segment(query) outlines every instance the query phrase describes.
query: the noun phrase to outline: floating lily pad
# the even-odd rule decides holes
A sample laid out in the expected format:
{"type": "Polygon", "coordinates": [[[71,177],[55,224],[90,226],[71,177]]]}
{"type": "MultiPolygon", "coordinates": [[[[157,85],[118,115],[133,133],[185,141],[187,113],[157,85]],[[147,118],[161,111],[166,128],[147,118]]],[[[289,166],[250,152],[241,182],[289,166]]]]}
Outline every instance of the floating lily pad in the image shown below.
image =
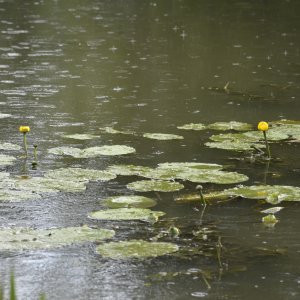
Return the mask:
{"type": "Polygon", "coordinates": [[[265,223],[263,224],[269,227],[274,227],[275,225],[278,221],[278,220],[275,216],[274,214],[270,214],[262,218],[262,222],[265,223]]]}
{"type": "Polygon", "coordinates": [[[0,113],[0,119],[5,118],[7,118],[12,116],[13,115],[9,114],[0,113]]]}
{"type": "Polygon", "coordinates": [[[246,175],[235,172],[229,172],[218,170],[208,170],[210,171],[194,172],[189,172],[185,171],[180,174],[180,179],[186,180],[197,183],[206,183],[225,184],[230,184],[243,182],[248,180],[249,179],[246,175]]]}
{"type": "Polygon", "coordinates": [[[155,133],[145,133],[144,132],[143,137],[151,139],[160,140],[174,140],[183,139],[183,136],[172,134],[155,133]]]}
{"type": "Polygon", "coordinates": [[[131,195],[127,196],[117,196],[108,198],[104,200],[105,205],[109,207],[110,208],[147,208],[152,207],[156,205],[156,201],[150,198],[142,196],[134,195],[131,195]]]}
{"type": "Polygon", "coordinates": [[[6,166],[14,164],[14,163],[16,160],[16,158],[15,157],[3,154],[0,154],[0,166],[6,166]]]}
{"type": "Polygon", "coordinates": [[[200,169],[219,170],[223,168],[223,166],[218,164],[207,163],[189,162],[170,162],[172,163],[166,162],[168,163],[159,163],[158,166],[159,168],[170,169],[180,169],[185,168],[200,169]]]}
{"type": "Polygon", "coordinates": [[[121,155],[133,153],[135,152],[135,149],[131,147],[123,145],[113,145],[111,146],[108,145],[104,146],[98,146],[87,148],[82,150],[78,148],[72,147],[65,147],[67,146],[52,148],[47,151],[52,154],[59,155],[67,155],[72,156],[76,158],[88,158],[100,156],[105,155],[110,156],[117,155],[121,155]]]}
{"type": "Polygon", "coordinates": [[[206,126],[204,124],[200,123],[188,123],[190,124],[186,124],[181,126],[177,126],[178,129],[189,130],[202,130],[206,129],[206,126]]]}
{"type": "Polygon", "coordinates": [[[13,150],[17,151],[21,150],[21,147],[18,145],[10,143],[6,143],[6,142],[4,143],[0,143],[0,150],[13,151],[13,150]]]}
{"type": "Polygon", "coordinates": [[[35,192],[22,190],[4,189],[0,189],[0,201],[19,202],[29,200],[34,200],[41,199],[41,196],[35,192]]]}
{"type": "Polygon", "coordinates": [[[240,122],[235,121],[231,121],[229,122],[219,122],[213,123],[208,125],[207,128],[215,130],[220,130],[224,131],[228,130],[245,131],[253,129],[253,127],[251,124],[240,122]]]}
{"type": "Polygon", "coordinates": [[[139,258],[156,257],[166,255],[178,251],[179,247],[175,244],[162,242],[149,242],[141,240],[130,240],[132,241],[113,242],[101,245],[97,247],[96,251],[104,257],[108,257],[114,259],[139,258]]]}
{"type": "Polygon", "coordinates": [[[140,166],[132,165],[111,165],[107,170],[107,171],[117,175],[130,176],[134,176],[134,175],[138,176],[142,176],[144,177],[150,172],[153,170],[152,168],[140,166]]]}
{"type": "Polygon", "coordinates": [[[177,182],[171,182],[163,180],[143,180],[139,181],[133,182],[127,185],[127,188],[133,190],[141,192],[155,191],[166,192],[170,192],[177,191],[184,188],[184,185],[181,184],[177,182]]]}
{"type": "Polygon", "coordinates": [[[268,214],[275,214],[283,209],[285,207],[271,207],[271,208],[260,211],[261,213],[268,214]]]}
{"type": "Polygon", "coordinates": [[[113,230],[101,229],[93,229],[86,226],[80,227],[70,227],[58,229],[42,229],[20,228],[8,228],[0,229],[0,250],[14,250],[37,249],[42,249],[60,247],[71,244],[76,243],[81,243],[91,241],[96,241],[113,237],[115,233],[113,230]]]}
{"type": "Polygon", "coordinates": [[[30,191],[38,193],[55,193],[60,191],[67,192],[78,192],[83,191],[87,188],[86,187],[84,182],[75,181],[60,179],[55,179],[43,177],[33,177],[31,178],[18,180],[16,183],[16,187],[17,189],[30,191]]]}
{"type": "Polygon", "coordinates": [[[211,148],[221,149],[225,150],[242,151],[247,151],[254,150],[254,146],[256,148],[265,148],[265,146],[264,144],[260,144],[248,142],[240,141],[236,140],[234,141],[228,140],[226,140],[222,142],[209,142],[205,143],[205,145],[211,148]]]}
{"type": "Polygon", "coordinates": [[[63,137],[72,139],[83,140],[89,140],[97,138],[99,138],[99,136],[97,136],[90,134],[71,134],[69,135],[63,135],[63,137]]]}
{"type": "Polygon", "coordinates": [[[149,209],[145,208],[114,208],[116,209],[103,210],[92,212],[88,214],[89,217],[93,219],[104,220],[113,220],[117,221],[122,220],[139,220],[151,222],[155,221],[161,216],[165,215],[165,213],[160,211],[153,211],[149,209]]]}
{"type": "Polygon", "coordinates": [[[225,190],[219,193],[218,193],[217,197],[223,198],[224,196],[231,197],[241,197],[249,199],[262,199],[271,204],[277,204],[283,201],[300,201],[300,188],[291,186],[271,185],[259,185],[257,186],[243,186],[225,190]]]}
{"type": "Polygon", "coordinates": [[[121,131],[117,130],[112,127],[103,127],[98,129],[106,133],[115,134],[120,134],[131,135],[135,135],[136,133],[132,131],[121,131]]]}
{"type": "Polygon", "coordinates": [[[84,181],[82,182],[89,181],[108,181],[116,178],[115,174],[104,171],[96,170],[92,169],[72,168],[60,168],[60,169],[48,171],[45,175],[45,177],[50,178],[56,179],[58,178],[63,179],[69,181],[84,181]]]}

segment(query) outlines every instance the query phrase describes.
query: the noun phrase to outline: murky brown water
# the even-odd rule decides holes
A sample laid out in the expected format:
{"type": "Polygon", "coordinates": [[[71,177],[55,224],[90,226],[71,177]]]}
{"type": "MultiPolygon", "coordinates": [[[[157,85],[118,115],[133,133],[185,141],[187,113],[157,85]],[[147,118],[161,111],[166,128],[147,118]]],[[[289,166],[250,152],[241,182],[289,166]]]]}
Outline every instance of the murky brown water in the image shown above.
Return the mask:
{"type": "MultiPolygon", "coordinates": [[[[300,3],[296,0],[254,1],[188,1],[178,0],[156,1],[16,1],[1,0],[0,8],[0,113],[12,114],[10,118],[1,119],[0,140],[21,144],[22,140],[17,127],[27,124],[32,128],[27,142],[38,144],[40,165],[37,170],[28,170],[31,175],[39,175],[50,169],[73,166],[103,169],[111,164],[122,163],[155,167],[157,163],[170,161],[194,161],[234,165],[233,169],[250,176],[249,184],[262,183],[265,179],[266,164],[237,162],[228,158],[243,156],[232,152],[206,148],[205,144],[211,132],[180,131],[176,127],[188,123],[208,123],[234,120],[256,124],[260,120],[299,119],[300,104],[299,99],[299,21],[300,3]],[[47,153],[48,148],[66,145],[85,146],[123,144],[134,147],[137,151],[135,155],[86,159],[59,158],[47,153]],[[100,134],[99,127],[111,126],[120,130],[132,130],[138,133],[157,132],[183,135],[185,139],[177,141],[154,141],[135,136],[101,134],[101,139],[81,142],[62,138],[61,133],[83,133],[100,134]],[[221,90],[229,81],[230,94],[221,90]]],[[[189,299],[197,298],[216,299],[298,299],[300,290],[299,203],[288,203],[279,215],[280,221],[273,230],[262,226],[259,210],[264,206],[255,201],[236,200],[224,204],[208,206],[202,226],[212,227],[216,232],[205,253],[184,258],[175,256],[144,260],[131,260],[117,261],[102,258],[95,252],[95,244],[76,245],[55,250],[1,253],[0,276],[7,289],[10,270],[15,270],[18,299],[37,299],[40,292],[45,292],[47,299],[189,299]],[[219,235],[222,239],[224,271],[220,273],[214,248],[219,235]],[[287,252],[282,255],[276,255],[271,251],[285,248],[287,252]],[[210,288],[203,278],[206,273],[210,288]]],[[[87,212],[101,208],[101,198],[129,192],[125,185],[134,178],[119,177],[113,181],[88,185],[87,192],[74,194],[64,193],[38,201],[15,203],[2,202],[0,206],[0,226],[60,227],[86,224],[116,229],[116,241],[151,236],[153,227],[142,223],[95,222],[87,218],[87,212]]],[[[267,184],[300,185],[299,143],[288,144],[279,143],[272,146],[272,154],[282,159],[279,163],[270,162],[267,184]]],[[[193,209],[194,204],[176,204],[172,193],[149,193],[145,195],[159,199],[156,209],[166,211],[167,218],[175,218],[188,240],[190,232],[200,227],[199,213],[193,209]]],[[[22,160],[4,169],[14,174],[22,173],[22,160]]],[[[187,182],[184,192],[194,191],[195,185],[187,182]]],[[[205,185],[204,189],[222,189],[214,185],[205,185]]]]}

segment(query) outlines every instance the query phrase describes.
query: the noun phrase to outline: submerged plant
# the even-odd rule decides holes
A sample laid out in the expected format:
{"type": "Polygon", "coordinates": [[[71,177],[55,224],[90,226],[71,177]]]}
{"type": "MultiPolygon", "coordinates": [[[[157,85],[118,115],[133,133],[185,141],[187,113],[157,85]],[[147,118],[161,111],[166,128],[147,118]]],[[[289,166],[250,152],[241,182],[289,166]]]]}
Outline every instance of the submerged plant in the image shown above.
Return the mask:
{"type": "Polygon", "coordinates": [[[262,121],[258,123],[258,130],[262,131],[263,133],[264,138],[267,152],[268,159],[271,159],[270,149],[267,137],[266,132],[269,128],[269,126],[267,122],[262,121]]]}
{"type": "Polygon", "coordinates": [[[31,131],[30,130],[30,127],[28,126],[20,126],[19,129],[20,132],[23,133],[23,139],[25,154],[26,159],[28,155],[27,145],[27,141],[26,136],[27,132],[31,131]]]}

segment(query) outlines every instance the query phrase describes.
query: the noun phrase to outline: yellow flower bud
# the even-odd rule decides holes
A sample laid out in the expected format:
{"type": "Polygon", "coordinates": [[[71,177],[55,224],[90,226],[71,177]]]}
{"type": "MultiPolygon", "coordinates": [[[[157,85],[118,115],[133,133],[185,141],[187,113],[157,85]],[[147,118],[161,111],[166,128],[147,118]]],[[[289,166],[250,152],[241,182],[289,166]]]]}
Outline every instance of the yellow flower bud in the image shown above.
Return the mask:
{"type": "Polygon", "coordinates": [[[28,126],[20,126],[19,131],[22,133],[26,133],[30,131],[30,127],[28,126]]]}
{"type": "Polygon", "coordinates": [[[263,131],[267,131],[269,127],[268,123],[263,121],[262,121],[258,123],[258,130],[263,131]]]}

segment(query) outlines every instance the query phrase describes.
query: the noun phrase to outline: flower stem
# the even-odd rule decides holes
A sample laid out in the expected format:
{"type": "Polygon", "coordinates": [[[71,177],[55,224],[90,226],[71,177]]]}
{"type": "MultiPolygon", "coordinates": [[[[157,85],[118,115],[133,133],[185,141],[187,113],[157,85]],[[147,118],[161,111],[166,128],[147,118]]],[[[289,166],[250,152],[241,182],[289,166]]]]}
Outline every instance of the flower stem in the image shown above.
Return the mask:
{"type": "Polygon", "coordinates": [[[271,159],[271,156],[269,144],[267,138],[266,131],[263,131],[264,138],[267,152],[268,158],[271,159]]]}
{"type": "Polygon", "coordinates": [[[24,145],[25,155],[27,159],[28,154],[27,145],[26,132],[23,133],[23,139],[24,145]]]}

